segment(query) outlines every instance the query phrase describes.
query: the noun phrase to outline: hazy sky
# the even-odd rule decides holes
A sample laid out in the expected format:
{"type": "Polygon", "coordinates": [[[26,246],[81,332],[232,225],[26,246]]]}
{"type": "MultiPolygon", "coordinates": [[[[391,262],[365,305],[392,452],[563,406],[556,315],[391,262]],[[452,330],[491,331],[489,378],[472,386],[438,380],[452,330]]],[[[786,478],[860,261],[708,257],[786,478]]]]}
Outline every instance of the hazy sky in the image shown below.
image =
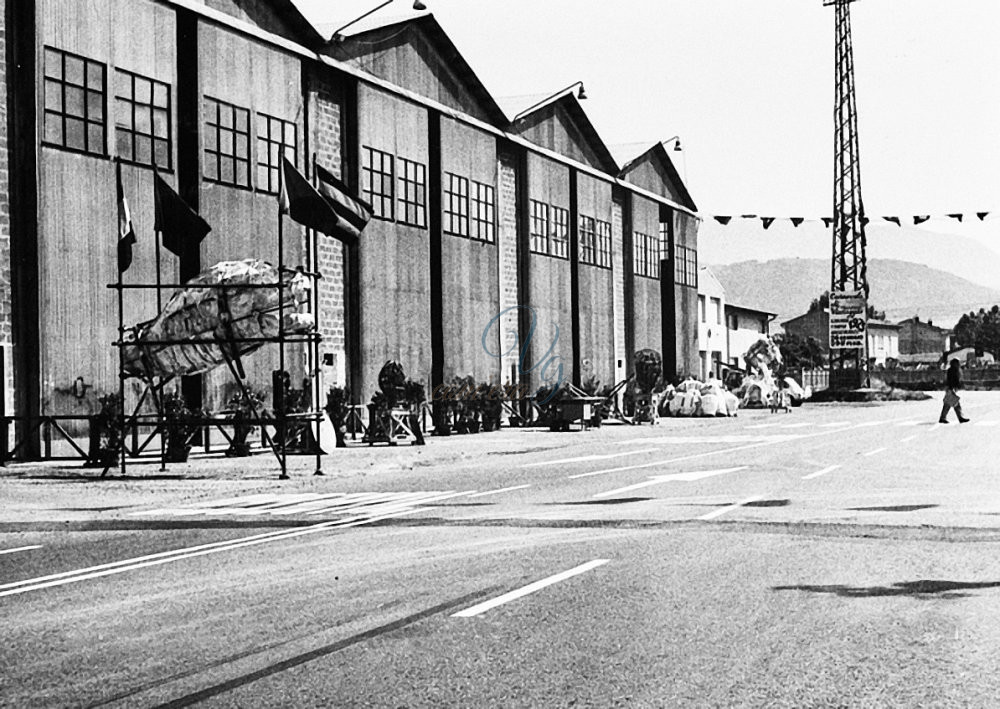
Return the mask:
{"type": "MultiPolygon", "coordinates": [[[[656,141],[680,134],[685,151],[671,153],[703,215],[751,213],[770,216],[825,216],[832,211],[832,145],[834,9],[817,0],[424,0],[489,90],[497,97],[556,91],[577,80],[584,80],[588,97],[583,106],[608,144],[656,141]]],[[[858,0],[852,8],[863,196],[870,216],[1000,210],[1000,0],[858,0]]],[[[375,0],[294,0],[314,22],[345,22],[378,4],[375,0]]],[[[1000,219],[969,227],[944,218],[926,223],[934,231],[957,230],[1000,249],[1000,219]]],[[[398,0],[378,12],[387,17],[411,12],[409,0],[398,0]]]]}

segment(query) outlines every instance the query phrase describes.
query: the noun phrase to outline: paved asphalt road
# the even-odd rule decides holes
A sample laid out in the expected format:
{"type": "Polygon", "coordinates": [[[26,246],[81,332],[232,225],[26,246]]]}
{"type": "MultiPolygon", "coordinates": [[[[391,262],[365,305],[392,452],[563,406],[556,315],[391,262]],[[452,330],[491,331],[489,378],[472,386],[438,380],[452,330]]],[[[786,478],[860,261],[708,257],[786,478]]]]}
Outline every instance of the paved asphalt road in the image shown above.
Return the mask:
{"type": "Polygon", "coordinates": [[[938,401],[861,405],[807,405],[788,414],[743,411],[736,419],[666,420],[656,427],[608,427],[580,434],[516,431],[430,442],[429,447],[392,450],[400,465],[394,472],[361,468],[369,449],[348,449],[327,458],[325,479],[299,476],[288,485],[202,486],[199,494],[152,497],[107,516],[39,522],[9,513],[0,531],[0,703],[5,706],[544,707],[581,706],[994,707],[1000,705],[1000,498],[994,477],[1000,470],[1000,394],[971,392],[964,397],[971,424],[936,426],[938,401]],[[449,455],[428,458],[432,446],[449,455]]]}

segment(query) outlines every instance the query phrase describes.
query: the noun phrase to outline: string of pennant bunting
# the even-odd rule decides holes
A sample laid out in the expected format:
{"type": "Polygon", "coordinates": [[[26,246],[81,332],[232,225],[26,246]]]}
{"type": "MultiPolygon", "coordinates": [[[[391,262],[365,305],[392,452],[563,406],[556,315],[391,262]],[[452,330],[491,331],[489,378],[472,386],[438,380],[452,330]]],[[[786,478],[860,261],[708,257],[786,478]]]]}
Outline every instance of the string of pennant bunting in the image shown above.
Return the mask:
{"type": "MultiPolygon", "coordinates": [[[[911,220],[914,225],[919,225],[939,216],[944,216],[962,223],[967,217],[970,222],[976,219],[981,222],[995,218],[1000,212],[981,211],[983,212],[976,212],[950,213],[945,215],[915,215],[911,217],[895,216],[884,216],[873,218],[861,216],[861,224],[866,225],[877,219],[900,226],[911,220]]],[[[719,215],[711,217],[720,224],[729,225],[734,219],[743,220],[760,220],[764,230],[768,229],[774,222],[788,220],[795,228],[806,222],[822,222],[827,229],[834,221],[832,217],[809,218],[805,217],[775,217],[746,214],[744,215],[719,215]]]]}

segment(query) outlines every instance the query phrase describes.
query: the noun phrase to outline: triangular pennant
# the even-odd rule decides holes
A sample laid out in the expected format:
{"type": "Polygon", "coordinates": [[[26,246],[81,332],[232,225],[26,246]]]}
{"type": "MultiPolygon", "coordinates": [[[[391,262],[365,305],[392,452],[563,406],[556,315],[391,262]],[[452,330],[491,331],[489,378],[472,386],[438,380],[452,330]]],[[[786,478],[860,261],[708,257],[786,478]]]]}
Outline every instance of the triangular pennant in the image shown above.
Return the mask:
{"type": "Polygon", "coordinates": [[[833,222],[833,218],[825,217],[824,218],[820,218],[826,228],[829,228],[833,222]]]}
{"type": "Polygon", "coordinates": [[[805,220],[804,218],[798,217],[791,217],[790,220],[794,227],[797,227],[801,225],[805,220]]]}
{"type": "Polygon", "coordinates": [[[730,216],[715,216],[714,219],[719,223],[723,225],[728,225],[733,217],[730,216]]]}
{"type": "Polygon", "coordinates": [[[928,215],[913,216],[913,221],[915,225],[918,225],[929,220],[931,217],[928,215]]]}
{"type": "Polygon", "coordinates": [[[984,221],[989,212],[977,212],[976,214],[980,221],[984,221]]]}
{"type": "Polygon", "coordinates": [[[768,229],[774,221],[776,219],[773,217],[761,217],[762,222],[764,231],[768,229]]]}
{"type": "Polygon", "coordinates": [[[897,226],[901,226],[901,221],[900,217],[896,216],[884,216],[882,217],[885,221],[896,224],[897,226]]]}
{"type": "Polygon", "coordinates": [[[747,219],[756,219],[758,215],[750,214],[745,214],[740,216],[742,217],[740,218],[747,219]]]}
{"type": "Polygon", "coordinates": [[[859,220],[862,227],[863,228],[869,224],[871,220],[868,217],[862,216],[859,220]]]}
{"type": "Polygon", "coordinates": [[[961,213],[957,213],[959,214],[948,214],[947,216],[951,218],[955,219],[960,222],[964,221],[963,220],[964,215],[961,213]]]}

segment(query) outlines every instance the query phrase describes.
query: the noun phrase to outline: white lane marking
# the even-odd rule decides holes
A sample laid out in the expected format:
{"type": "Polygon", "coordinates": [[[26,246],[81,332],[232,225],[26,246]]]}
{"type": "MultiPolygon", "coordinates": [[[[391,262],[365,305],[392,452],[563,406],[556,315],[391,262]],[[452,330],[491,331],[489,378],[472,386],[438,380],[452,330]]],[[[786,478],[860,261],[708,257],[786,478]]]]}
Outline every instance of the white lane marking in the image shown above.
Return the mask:
{"type": "MultiPolygon", "coordinates": [[[[522,468],[527,468],[588,461],[608,459],[651,452],[657,452],[660,448],[647,448],[643,449],[611,454],[599,454],[548,461],[535,462],[521,465],[522,468]]],[[[644,442],[641,438],[637,440],[644,442]]]]}
{"type": "Polygon", "coordinates": [[[781,424],[779,428],[786,429],[790,429],[801,428],[806,427],[814,425],[809,422],[798,422],[800,423],[781,424]]]}
{"type": "Polygon", "coordinates": [[[864,422],[856,424],[856,427],[872,427],[882,425],[890,422],[886,421],[867,421],[869,422],[864,422]]]}
{"type": "Polygon", "coordinates": [[[25,551],[42,548],[42,545],[30,545],[16,548],[6,549],[0,550],[0,555],[4,554],[8,554],[25,551]]]}
{"type": "Polygon", "coordinates": [[[840,465],[832,465],[823,469],[807,475],[803,476],[802,479],[805,480],[813,479],[826,474],[841,467],[840,465]]]}
{"type": "Polygon", "coordinates": [[[896,426],[904,427],[907,426],[916,426],[921,422],[918,420],[908,420],[904,421],[896,422],[896,426]]]}
{"type": "Polygon", "coordinates": [[[776,427],[780,425],[779,423],[766,423],[764,424],[748,425],[743,428],[747,429],[762,429],[776,427]]]}
{"type": "Polygon", "coordinates": [[[586,572],[609,562],[609,559],[597,559],[533,583],[518,589],[453,614],[452,617],[473,617],[491,609],[530,594],[554,584],[586,572]]]}
{"type": "MultiPolygon", "coordinates": [[[[723,453],[730,453],[762,447],[775,442],[770,441],[756,442],[745,445],[702,452],[659,461],[596,471],[568,476],[568,479],[573,479],[611,473],[655,467],[713,456],[723,453]]],[[[842,427],[833,430],[797,435],[796,439],[801,440],[834,434],[839,434],[848,429],[842,427]]]]}
{"type": "Polygon", "coordinates": [[[478,493],[467,496],[473,498],[497,494],[504,492],[517,490],[531,487],[530,483],[525,485],[514,486],[493,490],[478,493]]]}
{"type": "Polygon", "coordinates": [[[655,476],[646,481],[610,491],[594,494],[593,498],[599,498],[612,496],[617,494],[667,482],[690,482],[714,476],[738,471],[746,469],[749,466],[740,466],[731,468],[703,471],[698,471],[665,475],[655,476]]]}
{"type": "MultiPolygon", "coordinates": [[[[664,444],[701,444],[724,443],[767,442],[784,442],[796,440],[802,436],[795,434],[780,434],[774,435],[759,434],[755,435],[680,436],[634,439],[635,442],[664,444]]],[[[627,445],[633,441],[619,441],[619,445],[627,445]]]]}
{"type": "Polygon", "coordinates": [[[394,493],[385,493],[335,501],[319,501],[315,503],[307,503],[289,508],[283,508],[273,511],[272,515],[296,514],[294,513],[316,514],[327,512],[342,512],[346,510],[360,509],[367,506],[374,507],[385,504],[393,503],[412,502],[421,497],[445,493],[450,491],[434,491],[436,492],[394,493]]]}
{"type": "Polygon", "coordinates": [[[888,449],[882,446],[882,448],[878,448],[868,452],[861,454],[865,457],[869,457],[878,454],[888,449]]]}
{"type": "Polygon", "coordinates": [[[931,426],[930,431],[934,431],[940,428],[942,424],[940,422],[936,422],[931,426]]]}
{"type": "MultiPolygon", "coordinates": [[[[475,490],[461,492],[447,491],[437,494],[429,494],[416,498],[404,500],[388,500],[373,504],[366,502],[335,510],[339,514],[350,511],[377,511],[387,508],[412,508],[420,505],[452,498],[466,496],[476,492],[475,490]]],[[[308,515],[322,514],[331,510],[319,510],[306,513],[308,515]]]]}
{"type": "Polygon", "coordinates": [[[919,436],[915,435],[912,435],[902,439],[901,440],[900,442],[908,442],[913,440],[917,438],[919,436]]]}
{"type": "Polygon", "coordinates": [[[0,585],[0,597],[9,596],[106,576],[224,551],[303,536],[330,529],[342,529],[424,511],[430,508],[406,509],[375,517],[363,516],[337,521],[319,523],[293,532],[272,533],[189,548],[196,551],[177,550],[138,558],[148,560],[135,563],[131,560],[102,565],[23,581],[0,585]]]}
{"type": "Polygon", "coordinates": [[[993,420],[991,421],[979,421],[974,423],[975,426],[995,426],[1000,424],[1000,421],[993,420]]]}
{"type": "Polygon", "coordinates": [[[847,426],[851,425],[851,423],[846,421],[841,421],[837,422],[832,422],[818,425],[823,428],[829,428],[847,426]]]}
{"type": "Polygon", "coordinates": [[[753,502],[763,499],[764,495],[754,495],[734,504],[713,511],[699,517],[697,518],[700,520],[708,520],[716,518],[726,513],[737,509],[753,502]]]}

